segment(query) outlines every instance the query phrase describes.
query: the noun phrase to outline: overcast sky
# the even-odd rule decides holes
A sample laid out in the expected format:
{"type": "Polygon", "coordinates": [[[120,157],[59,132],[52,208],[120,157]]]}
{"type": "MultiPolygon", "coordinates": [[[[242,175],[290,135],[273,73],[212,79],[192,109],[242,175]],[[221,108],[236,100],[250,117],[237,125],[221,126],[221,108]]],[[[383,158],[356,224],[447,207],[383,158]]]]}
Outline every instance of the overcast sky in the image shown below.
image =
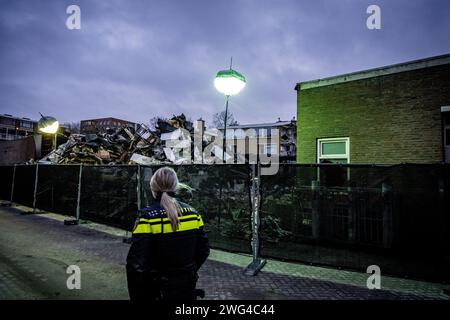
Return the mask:
{"type": "Polygon", "coordinates": [[[40,1],[0,0],[0,112],[36,119],[40,118],[38,112],[56,117],[62,122],[110,116],[144,123],[154,116],[166,117],[183,112],[194,121],[201,116],[209,122],[213,114],[224,109],[225,98],[214,88],[213,81],[217,71],[228,68],[230,57],[233,56],[233,67],[247,77],[247,86],[239,95],[231,97],[230,110],[240,123],[272,122],[279,118],[287,120],[296,115],[296,100],[295,83],[443,54],[450,53],[450,0],[390,0],[386,1],[346,0],[226,0],[221,1],[211,0],[44,0],[40,1]],[[66,26],[66,9],[72,3],[81,7],[81,30],[69,30],[66,26]],[[367,7],[374,3],[381,7],[381,30],[370,30],[366,28],[367,7]]]}

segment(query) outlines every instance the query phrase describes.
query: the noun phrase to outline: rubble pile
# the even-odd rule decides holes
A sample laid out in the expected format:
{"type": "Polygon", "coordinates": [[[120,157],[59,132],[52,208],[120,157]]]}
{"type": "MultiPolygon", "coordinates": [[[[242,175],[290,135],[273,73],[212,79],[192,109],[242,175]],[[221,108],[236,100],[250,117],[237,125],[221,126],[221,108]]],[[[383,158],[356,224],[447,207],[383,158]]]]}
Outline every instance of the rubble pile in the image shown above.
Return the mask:
{"type": "MultiPolygon", "coordinates": [[[[193,134],[193,124],[186,120],[184,113],[167,120],[159,118],[153,131],[143,124],[139,125],[136,131],[127,127],[122,127],[116,130],[109,130],[103,132],[88,134],[73,134],[69,137],[67,142],[63,144],[39,161],[40,163],[63,164],[93,164],[102,165],[131,164],[135,163],[144,164],[181,163],[183,159],[178,159],[169,148],[164,147],[163,141],[171,138],[182,131],[177,129],[185,129],[193,134]]],[[[190,140],[190,137],[184,137],[190,140]]]]}

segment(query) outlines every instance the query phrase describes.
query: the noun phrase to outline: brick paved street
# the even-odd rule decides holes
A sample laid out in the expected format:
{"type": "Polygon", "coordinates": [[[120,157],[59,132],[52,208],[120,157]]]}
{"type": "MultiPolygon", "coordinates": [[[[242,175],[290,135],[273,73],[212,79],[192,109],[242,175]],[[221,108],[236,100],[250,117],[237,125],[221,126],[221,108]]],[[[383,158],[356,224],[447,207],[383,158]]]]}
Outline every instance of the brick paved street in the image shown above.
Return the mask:
{"type": "MultiPolygon", "coordinates": [[[[2,207],[0,211],[0,299],[127,299],[125,269],[125,260],[129,245],[122,242],[124,231],[91,223],[74,226],[63,226],[63,217],[54,214],[20,215],[21,207],[13,208],[2,207]],[[68,290],[66,286],[67,276],[66,271],[67,265],[78,265],[81,269],[81,290],[68,290]]],[[[442,293],[443,285],[388,277],[382,277],[382,290],[368,290],[365,286],[367,274],[270,260],[259,276],[253,277],[243,275],[243,268],[251,261],[249,256],[212,250],[212,254],[201,270],[198,287],[206,290],[206,299],[449,299],[442,293]]]]}

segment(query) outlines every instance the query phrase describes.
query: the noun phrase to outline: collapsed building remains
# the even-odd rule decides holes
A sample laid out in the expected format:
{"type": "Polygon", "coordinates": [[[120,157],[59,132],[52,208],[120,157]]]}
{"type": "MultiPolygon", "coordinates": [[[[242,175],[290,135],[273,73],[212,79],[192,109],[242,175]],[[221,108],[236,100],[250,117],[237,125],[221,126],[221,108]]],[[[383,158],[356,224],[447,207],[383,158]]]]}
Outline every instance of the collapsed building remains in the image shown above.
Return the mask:
{"type": "Polygon", "coordinates": [[[156,125],[154,130],[150,130],[146,125],[140,124],[135,131],[133,128],[124,126],[117,129],[107,129],[103,132],[84,134],[74,134],[70,135],[66,143],[61,145],[55,150],[40,160],[39,163],[63,164],[77,164],[81,163],[85,164],[110,165],[139,163],[148,165],[152,164],[171,163],[182,163],[171,149],[165,147],[164,141],[182,133],[185,135],[183,138],[189,141],[190,137],[194,130],[192,122],[187,120],[184,114],[167,119],[158,118],[156,125]],[[184,133],[189,131],[189,137],[184,133]]]}

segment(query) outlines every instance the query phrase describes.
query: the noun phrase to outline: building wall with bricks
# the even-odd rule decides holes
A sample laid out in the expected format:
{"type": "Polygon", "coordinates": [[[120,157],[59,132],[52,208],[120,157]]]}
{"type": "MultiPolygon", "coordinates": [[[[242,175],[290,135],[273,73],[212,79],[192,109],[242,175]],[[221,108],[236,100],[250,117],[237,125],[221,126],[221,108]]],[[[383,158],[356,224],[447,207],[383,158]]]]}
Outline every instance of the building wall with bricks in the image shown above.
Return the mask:
{"type": "Polygon", "coordinates": [[[297,84],[297,163],[317,163],[317,139],[324,138],[349,137],[350,163],[392,164],[405,162],[412,163],[435,163],[444,161],[442,120],[441,107],[450,105],[450,63],[431,66],[427,64],[422,68],[406,71],[398,67],[399,72],[347,81],[345,77],[328,85],[316,86],[310,82],[297,84]]]}

